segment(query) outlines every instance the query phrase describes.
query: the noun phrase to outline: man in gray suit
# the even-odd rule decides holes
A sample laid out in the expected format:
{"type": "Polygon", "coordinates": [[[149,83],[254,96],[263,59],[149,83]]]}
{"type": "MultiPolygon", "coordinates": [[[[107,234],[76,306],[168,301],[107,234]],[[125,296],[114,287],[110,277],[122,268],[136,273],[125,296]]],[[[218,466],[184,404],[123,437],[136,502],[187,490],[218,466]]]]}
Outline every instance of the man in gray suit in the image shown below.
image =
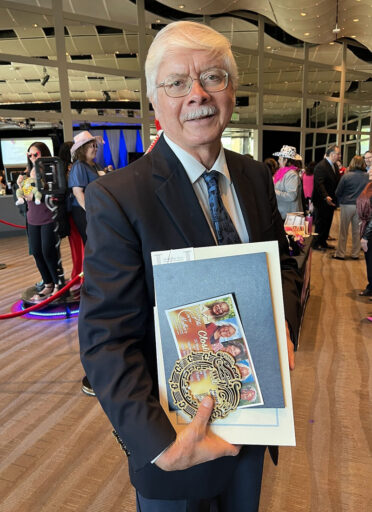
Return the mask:
{"type": "Polygon", "coordinates": [[[169,25],[159,32],[149,50],[146,65],[148,94],[164,132],[152,151],[124,169],[110,174],[90,185],[86,190],[87,236],[84,267],[85,279],[79,318],[79,332],[82,362],[97,397],[119,436],[127,454],[131,480],[136,489],[138,510],[143,512],[204,511],[234,512],[240,510],[256,512],[258,508],[265,446],[237,447],[212,434],[207,427],[213,404],[212,398],[206,397],[201,403],[196,417],[180,434],[176,434],[158,400],[153,308],[155,302],[150,251],[209,246],[230,241],[252,242],[277,240],[280,246],[284,302],[286,311],[289,366],[294,368],[294,350],[299,324],[298,290],[300,285],[296,264],[289,256],[282,220],[278,212],[272,179],[268,170],[262,164],[222,148],[221,137],[233,111],[237,84],[237,68],[227,39],[207,26],[189,22],[177,22],[169,25]],[[224,217],[222,232],[211,213],[207,180],[211,171],[216,171],[223,204],[218,206],[224,217]]]}

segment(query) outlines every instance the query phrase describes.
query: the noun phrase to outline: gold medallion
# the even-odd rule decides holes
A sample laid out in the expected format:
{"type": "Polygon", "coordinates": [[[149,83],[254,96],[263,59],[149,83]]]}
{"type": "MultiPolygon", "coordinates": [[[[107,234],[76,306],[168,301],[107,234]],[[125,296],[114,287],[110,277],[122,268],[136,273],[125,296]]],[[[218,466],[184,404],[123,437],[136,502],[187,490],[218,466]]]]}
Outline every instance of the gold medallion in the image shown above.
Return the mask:
{"type": "Polygon", "coordinates": [[[206,395],[211,395],[214,400],[214,407],[210,420],[210,423],[217,419],[225,418],[228,414],[236,409],[240,400],[241,378],[240,372],[236,366],[234,357],[223,351],[214,352],[210,351],[203,352],[192,352],[186,356],[176,361],[169,381],[170,389],[175,406],[183,411],[192,418],[195,416],[200,402],[206,395]]]}

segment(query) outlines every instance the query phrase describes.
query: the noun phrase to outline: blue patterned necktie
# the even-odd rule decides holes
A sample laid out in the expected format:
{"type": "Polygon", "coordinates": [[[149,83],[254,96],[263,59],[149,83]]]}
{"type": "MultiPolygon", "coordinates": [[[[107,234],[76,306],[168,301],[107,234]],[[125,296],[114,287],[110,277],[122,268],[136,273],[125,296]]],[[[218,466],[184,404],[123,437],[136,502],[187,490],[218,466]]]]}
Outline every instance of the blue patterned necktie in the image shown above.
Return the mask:
{"type": "Polygon", "coordinates": [[[234,225],[223,203],[220,193],[218,182],[219,172],[213,170],[209,172],[205,171],[202,175],[207,185],[208,191],[208,195],[211,217],[218,244],[221,245],[240,243],[241,241],[234,225]]]}

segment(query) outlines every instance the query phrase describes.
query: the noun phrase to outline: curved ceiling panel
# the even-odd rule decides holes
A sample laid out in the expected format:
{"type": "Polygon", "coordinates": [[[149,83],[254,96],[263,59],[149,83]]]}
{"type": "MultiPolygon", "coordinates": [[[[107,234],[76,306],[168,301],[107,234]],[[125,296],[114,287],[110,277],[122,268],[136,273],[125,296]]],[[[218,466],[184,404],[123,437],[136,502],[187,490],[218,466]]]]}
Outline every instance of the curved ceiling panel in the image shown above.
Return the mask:
{"type": "MultiPolygon", "coordinates": [[[[160,3],[180,12],[199,15],[234,14],[238,11],[249,11],[261,14],[265,16],[291,35],[303,41],[319,44],[326,43],[345,37],[358,41],[372,51],[372,34],[370,29],[372,21],[371,0],[329,0],[304,0],[300,2],[293,0],[161,0],[160,3]],[[336,18],[340,31],[336,33],[332,32],[336,25],[336,18]]],[[[147,3],[147,8],[151,11],[151,1],[147,3]]]]}

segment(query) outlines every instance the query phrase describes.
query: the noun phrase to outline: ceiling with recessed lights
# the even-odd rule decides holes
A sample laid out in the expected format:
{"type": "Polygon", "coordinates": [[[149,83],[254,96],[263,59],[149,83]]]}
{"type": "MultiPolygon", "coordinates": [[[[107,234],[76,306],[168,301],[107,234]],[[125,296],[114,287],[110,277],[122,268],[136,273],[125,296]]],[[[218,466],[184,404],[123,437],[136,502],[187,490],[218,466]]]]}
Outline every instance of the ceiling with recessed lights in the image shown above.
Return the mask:
{"type": "MultiPolygon", "coordinates": [[[[240,78],[237,109],[242,122],[255,123],[258,64],[258,14],[264,17],[264,50],[265,118],[267,123],[293,122],[297,119],[301,104],[304,42],[309,43],[309,61],[307,93],[315,98],[337,96],[340,91],[340,70],[323,66],[341,66],[343,48],[341,42],[348,41],[346,83],[346,97],[360,103],[349,106],[351,110],[370,111],[372,99],[372,0],[219,0],[145,0],[145,20],[148,45],[161,26],[172,21],[184,19],[206,22],[229,37],[238,63],[240,78]]],[[[69,0],[63,2],[65,21],[65,48],[70,94],[74,116],[78,119],[104,113],[112,120],[124,113],[136,116],[140,99],[140,72],[138,36],[137,8],[135,0],[69,0]]],[[[0,0],[0,116],[10,117],[7,110],[16,107],[38,111],[36,118],[41,122],[50,123],[59,107],[60,97],[52,0],[0,0]]]]}

